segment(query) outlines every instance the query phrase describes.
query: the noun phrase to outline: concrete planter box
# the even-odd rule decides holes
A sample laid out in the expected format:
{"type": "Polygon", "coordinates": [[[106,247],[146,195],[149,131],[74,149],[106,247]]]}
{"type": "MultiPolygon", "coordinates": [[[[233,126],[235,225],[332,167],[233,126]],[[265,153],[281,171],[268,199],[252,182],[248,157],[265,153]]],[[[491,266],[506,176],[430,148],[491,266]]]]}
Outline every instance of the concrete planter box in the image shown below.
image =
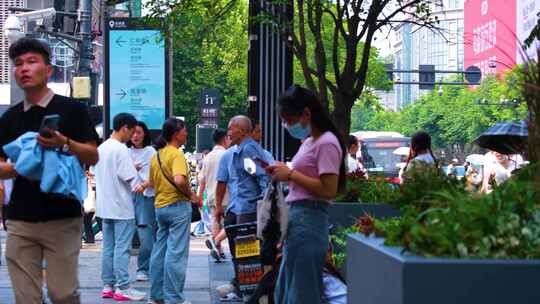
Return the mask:
{"type": "Polygon", "coordinates": [[[357,218],[367,213],[377,218],[382,219],[392,217],[396,217],[400,215],[399,211],[390,205],[386,204],[380,204],[372,203],[370,204],[353,202],[349,203],[341,203],[332,203],[328,209],[330,222],[335,228],[341,227],[343,228],[348,227],[354,224],[357,218]]]}
{"type": "Polygon", "coordinates": [[[350,234],[348,238],[347,250],[348,254],[347,266],[348,304],[456,304],[475,304],[482,303],[497,304],[519,304],[540,303],[540,293],[538,286],[540,275],[540,260],[502,260],[425,258],[401,253],[401,248],[384,246],[382,238],[365,237],[359,234],[350,234]]]}
{"type": "MultiPolygon", "coordinates": [[[[381,219],[385,218],[396,217],[400,215],[399,211],[390,205],[386,204],[382,204],[370,203],[372,204],[353,202],[348,203],[332,203],[328,210],[329,214],[329,221],[334,227],[334,233],[339,228],[345,228],[349,227],[355,223],[357,218],[367,213],[377,218],[381,219]]],[[[344,263],[339,270],[342,275],[346,278],[347,268],[347,263],[344,263]]],[[[339,253],[344,251],[347,249],[334,244],[334,252],[339,253]]]]}

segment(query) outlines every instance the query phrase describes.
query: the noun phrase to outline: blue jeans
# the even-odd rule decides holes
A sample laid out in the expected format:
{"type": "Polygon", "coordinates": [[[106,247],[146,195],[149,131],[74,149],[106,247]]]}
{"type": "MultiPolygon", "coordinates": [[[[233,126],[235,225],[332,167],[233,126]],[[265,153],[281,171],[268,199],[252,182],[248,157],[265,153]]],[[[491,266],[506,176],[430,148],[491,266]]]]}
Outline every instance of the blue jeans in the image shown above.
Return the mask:
{"type": "Polygon", "coordinates": [[[153,300],[163,300],[167,303],[180,303],[186,300],[183,293],[186,275],[189,250],[190,230],[192,208],[190,202],[182,201],[160,208],[156,208],[156,217],[158,225],[157,239],[153,248],[150,265],[150,298],[153,300]]]}
{"type": "Polygon", "coordinates": [[[205,234],[206,232],[205,226],[203,221],[202,220],[200,221],[199,222],[198,221],[193,230],[193,232],[196,236],[200,236],[205,234]]]}
{"type": "Polygon", "coordinates": [[[131,245],[136,226],[134,219],[126,220],[102,219],[103,248],[102,251],[102,280],[104,284],[114,286],[121,289],[125,289],[129,287],[130,283],[128,268],[131,245]]]}
{"type": "Polygon", "coordinates": [[[307,303],[314,304],[322,303],[323,287],[322,280],[323,268],[328,248],[328,220],[327,203],[323,202],[303,200],[291,203],[287,233],[280,270],[276,283],[274,295],[276,303],[285,304],[307,303]]]}
{"type": "Polygon", "coordinates": [[[155,231],[156,225],[154,202],[154,197],[147,197],[141,194],[134,193],[134,200],[135,220],[137,227],[137,233],[140,241],[140,245],[138,257],[138,265],[137,272],[148,274],[149,270],[150,260],[152,250],[156,237],[155,231]]]}

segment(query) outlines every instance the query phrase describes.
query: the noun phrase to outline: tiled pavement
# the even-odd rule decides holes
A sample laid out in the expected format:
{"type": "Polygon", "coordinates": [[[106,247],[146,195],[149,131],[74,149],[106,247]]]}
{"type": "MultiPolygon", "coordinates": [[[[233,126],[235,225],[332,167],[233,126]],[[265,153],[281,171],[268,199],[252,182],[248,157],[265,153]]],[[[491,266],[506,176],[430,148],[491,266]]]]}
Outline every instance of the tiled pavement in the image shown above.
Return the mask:
{"type": "MultiPolygon", "coordinates": [[[[220,303],[215,292],[215,287],[221,284],[228,282],[232,275],[232,267],[230,262],[215,264],[208,255],[208,250],[204,244],[204,238],[191,238],[190,252],[186,285],[185,290],[187,298],[194,304],[215,304],[220,303]]],[[[109,303],[114,303],[114,300],[100,298],[100,294],[102,286],[100,278],[100,267],[101,241],[98,240],[95,245],[83,245],[81,252],[79,264],[79,274],[81,287],[82,303],[86,304],[109,303]]],[[[2,264],[0,267],[0,304],[8,304],[15,303],[3,252],[1,253],[2,264]]],[[[149,282],[134,282],[132,286],[148,293],[149,286],[149,282]]],[[[132,256],[130,260],[130,274],[134,276],[136,268],[136,257],[132,256]]],[[[5,250],[5,246],[6,232],[0,231],[0,241],[2,244],[2,249],[5,250]]]]}

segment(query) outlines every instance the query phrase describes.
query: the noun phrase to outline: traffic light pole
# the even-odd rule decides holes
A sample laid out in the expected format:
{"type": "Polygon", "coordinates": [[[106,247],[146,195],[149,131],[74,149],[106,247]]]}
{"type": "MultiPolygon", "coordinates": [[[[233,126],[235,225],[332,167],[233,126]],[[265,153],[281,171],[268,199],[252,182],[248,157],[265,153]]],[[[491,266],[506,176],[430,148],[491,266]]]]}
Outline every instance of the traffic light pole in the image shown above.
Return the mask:
{"type": "Polygon", "coordinates": [[[416,82],[412,81],[408,82],[394,81],[393,84],[401,84],[420,85],[428,85],[426,86],[432,85],[434,86],[435,84],[440,85],[479,85],[479,83],[458,82],[439,82],[439,81],[435,83],[436,82],[422,82],[418,81],[416,82]]]}
{"type": "MultiPolygon", "coordinates": [[[[97,93],[97,74],[92,71],[92,63],[94,59],[92,40],[91,24],[92,16],[92,0],[80,0],[77,13],[66,12],[60,11],[56,11],[56,14],[77,19],[80,25],[80,29],[78,33],[76,33],[77,37],[59,32],[54,32],[39,28],[36,31],[51,36],[71,41],[78,43],[78,49],[71,46],[64,42],[69,47],[79,56],[78,76],[89,77],[90,83],[90,96],[89,105],[96,105],[98,96],[97,93]]],[[[26,8],[11,7],[7,9],[12,12],[29,12],[35,10],[26,8]]]]}
{"type": "Polygon", "coordinates": [[[421,65],[420,69],[412,70],[404,70],[388,68],[386,70],[389,80],[391,80],[393,84],[400,84],[419,85],[421,89],[434,89],[435,84],[444,85],[480,85],[481,71],[473,65],[466,70],[435,70],[433,65],[421,65]],[[451,82],[447,81],[435,81],[435,74],[461,74],[468,82],[460,81],[451,82]],[[393,73],[406,73],[419,74],[419,81],[393,81],[393,73]]]}
{"type": "Polygon", "coordinates": [[[80,22],[80,29],[79,36],[82,41],[80,45],[79,70],[79,76],[89,77],[90,81],[90,96],[89,105],[97,105],[97,75],[92,68],[92,63],[94,59],[92,40],[91,24],[92,18],[92,0],[80,0],[78,14],[79,14],[78,18],[80,22]]]}

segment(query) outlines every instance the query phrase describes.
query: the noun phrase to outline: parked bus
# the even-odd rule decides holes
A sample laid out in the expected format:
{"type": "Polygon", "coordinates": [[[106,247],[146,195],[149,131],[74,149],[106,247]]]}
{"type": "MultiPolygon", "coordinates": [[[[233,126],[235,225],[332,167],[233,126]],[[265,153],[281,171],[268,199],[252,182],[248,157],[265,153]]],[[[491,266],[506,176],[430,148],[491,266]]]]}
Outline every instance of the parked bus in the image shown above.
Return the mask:
{"type": "Polygon", "coordinates": [[[408,147],[410,144],[410,137],[406,137],[397,132],[381,131],[360,131],[351,133],[363,143],[359,155],[364,160],[364,164],[368,171],[369,172],[382,174],[386,177],[397,177],[400,169],[399,164],[403,162],[405,157],[393,153],[398,147],[408,147]]]}

